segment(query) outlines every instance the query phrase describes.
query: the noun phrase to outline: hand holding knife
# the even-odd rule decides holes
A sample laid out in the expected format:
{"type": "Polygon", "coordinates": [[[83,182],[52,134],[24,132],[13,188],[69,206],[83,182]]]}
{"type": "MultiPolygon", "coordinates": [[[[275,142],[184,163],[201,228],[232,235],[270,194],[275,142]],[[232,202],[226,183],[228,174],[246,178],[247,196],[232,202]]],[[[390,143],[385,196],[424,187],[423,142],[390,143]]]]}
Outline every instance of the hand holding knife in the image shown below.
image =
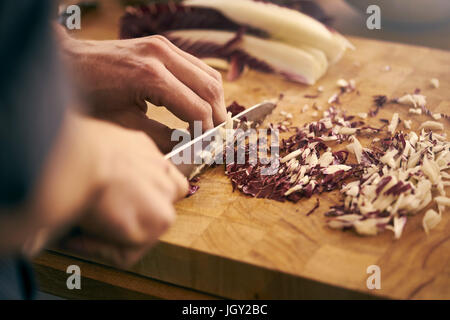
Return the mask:
{"type": "MultiPolygon", "coordinates": [[[[175,149],[171,152],[165,155],[165,159],[171,160],[180,171],[184,175],[188,178],[192,178],[201,172],[201,170],[206,165],[203,163],[196,163],[193,161],[198,154],[198,150],[195,146],[201,144],[201,151],[207,149],[212,140],[212,137],[220,133],[221,128],[225,127],[226,123],[223,123],[195,138],[189,142],[175,149]],[[175,161],[187,154],[190,161],[186,161],[189,163],[175,161]]],[[[262,123],[267,116],[272,113],[277,104],[267,101],[258,104],[247,109],[232,118],[233,122],[236,120],[243,120],[255,123],[262,123]]]]}

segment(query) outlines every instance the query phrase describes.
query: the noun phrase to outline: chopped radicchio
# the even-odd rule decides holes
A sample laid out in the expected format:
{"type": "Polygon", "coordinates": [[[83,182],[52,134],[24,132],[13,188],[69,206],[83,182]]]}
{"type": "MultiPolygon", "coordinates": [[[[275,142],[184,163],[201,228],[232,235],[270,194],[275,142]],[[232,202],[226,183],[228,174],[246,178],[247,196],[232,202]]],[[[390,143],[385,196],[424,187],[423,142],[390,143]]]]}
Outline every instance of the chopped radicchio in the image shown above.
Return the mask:
{"type": "Polygon", "coordinates": [[[226,108],[227,112],[231,112],[231,116],[233,117],[245,110],[245,107],[241,105],[235,101],[234,101],[226,108]]]}
{"type": "MultiPolygon", "coordinates": [[[[353,116],[343,114],[333,106],[324,112],[324,118],[295,129],[295,134],[280,140],[280,166],[274,175],[261,175],[262,169],[268,166],[259,162],[255,164],[227,164],[225,173],[230,179],[234,190],[238,190],[247,195],[259,198],[296,202],[303,198],[310,198],[312,195],[339,189],[343,195],[343,204],[331,207],[326,214],[330,228],[353,229],[360,235],[375,235],[386,229],[393,231],[396,239],[401,236],[407,221],[407,215],[415,214],[431,203],[434,189],[442,195],[435,198],[439,209],[439,213],[428,214],[423,224],[427,232],[439,222],[440,215],[446,206],[450,205],[450,198],[446,197],[444,187],[450,185],[450,175],[442,171],[450,169],[450,145],[445,136],[423,130],[419,137],[415,132],[404,133],[393,128],[389,130],[381,128],[371,131],[378,134],[383,133],[388,137],[373,139],[370,148],[348,148],[354,153],[359,152],[358,164],[348,163],[349,151],[345,150],[333,151],[326,145],[327,141],[342,143],[348,141],[360,145],[355,135],[363,133],[364,122],[353,121],[353,116]],[[342,130],[335,131],[337,126],[341,128],[358,128],[350,134],[341,134],[342,130]],[[334,140],[329,137],[339,137],[334,140]]],[[[316,206],[306,214],[311,214],[319,205],[318,200],[316,206]]],[[[250,153],[246,149],[246,157],[250,153]]]]}
{"type": "MultiPolygon", "coordinates": [[[[407,134],[398,131],[392,136],[378,140],[380,147],[374,147],[369,151],[365,152],[366,161],[360,179],[350,182],[342,188],[341,192],[344,196],[344,205],[334,207],[325,215],[329,218],[328,223],[330,227],[342,229],[353,228],[360,234],[373,235],[385,229],[393,231],[396,239],[400,237],[406,224],[406,215],[414,215],[429,205],[433,199],[432,192],[438,192],[442,197],[446,197],[444,188],[449,185],[449,181],[443,181],[450,178],[444,171],[449,169],[450,151],[450,143],[445,140],[445,136],[433,137],[434,133],[422,131],[419,138],[415,132],[407,134]]],[[[440,213],[428,212],[424,219],[423,225],[427,234],[440,220],[440,216],[445,207],[440,201],[439,197],[434,198],[440,213]]]]}
{"type": "MultiPolygon", "coordinates": [[[[360,129],[348,135],[337,133],[335,127],[357,128],[365,123],[351,122],[355,117],[341,112],[332,106],[324,112],[324,118],[304,125],[295,129],[295,134],[280,140],[279,166],[274,168],[274,174],[268,176],[261,173],[271,165],[263,163],[260,158],[256,163],[249,163],[250,145],[246,143],[244,152],[246,161],[242,164],[234,163],[226,164],[225,173],[230,179],[234,189],[252,197],[294,202],[334,190],[340,190],[343,196],[343,204],[332,206],[326,214],[328,227],[345,230],[352,229],[362,235],[375,235],[386,229],[393,231],[396,239],[400,238],[406,224],[408,215],[412,215],[427,207],[433,201],[432,192],[437,192],[441,195],[435,198],[439,211],[429,210],[423,220],[423,226],[427,233],[439,223],[445,206],[450,206],[450,199],[446,196],[445,187],[450,185],[450,174],[443,171],[450,169],[450,143],[446,140],[446,136],[422,130],[419,137],[414,131],[410,133],[383,131],[388,137],[373,139],[370,148],[349,148],[353,153],[360,152],[358,164],[348,163],[349,151],[345,150],[332,151],[327,145],[327,141],[359,143],[354,135],[363,133],[360,129]],[[333,136],[339,139],[328,139],[333,136]]],[[[234,101],[228,108],[230,112],[240,112],[245,108],[234,101]]],[[[319,198],[314,207],[306,215],[312,214],[319,206],[319,198]]],[[[199,188],[191,184],[190,191],[194,192],[199,188]]],[[[237,160],[237,148],[233,147],[232,151],[237,160]]],[[[258,137],[258,141],[266,141],[266,137],[258,137]]],[[[373,132],[381,133],[381,129],[373,132]]]]}
{"type": "Polygon", "coordinates": [[[189,183],[189,188],[188,195],[185,197],[189,197],[191,196],[198,191],[199,187],[198,185],[195,185],[190,182],[189,183]]]}
{"type": "MultiPolygon", "coordinates": [[[[329,117],[313,123],[306,124],[301,128],[296,128],[296,132],[289,137],[281,140],[279,166],[275,174],[271,175],[262,174],[263,170],[270,166],[259,161],[255,164],[245,162],[241,164],[233,163],[226,165],[226,174],[230,179],[234,190],[239,190],[245,194],[259,198],[266,198],[281,201],[297,202],[302,198],[310,198],[312,195],[339,189],[345,181],[352,177],[359,177],[362,173],[361,165],[346,165],[349,153],[345,150],[330,152],[328,147],[321,137],[333,135],[333,127],[328,124],[336,121],[345,125],[352,126],[348,120],[344,120],[345,116],[339,115],[334,108],[330,108],[326,113],[329,117]],[[330,170],[333,166],[337,169],[330,170]]],[[[340,138],[341,143],[350,137],[344,134],[340,138]]],[[[245,151],[246,160],[250,154],[248,144],[245,151]]],[[[237,149],[235,149],[235,159],[237,156],[237,149]]]]}
{"type": "Polygon", "coordinates": [[[379,111],[388,101],[387,97],[384,95],[377,95],[373,97],[373,101],[375,106],[375,109],[371,110],[369,113],[370,116],[373,117],[377,115],[379,111]]]}

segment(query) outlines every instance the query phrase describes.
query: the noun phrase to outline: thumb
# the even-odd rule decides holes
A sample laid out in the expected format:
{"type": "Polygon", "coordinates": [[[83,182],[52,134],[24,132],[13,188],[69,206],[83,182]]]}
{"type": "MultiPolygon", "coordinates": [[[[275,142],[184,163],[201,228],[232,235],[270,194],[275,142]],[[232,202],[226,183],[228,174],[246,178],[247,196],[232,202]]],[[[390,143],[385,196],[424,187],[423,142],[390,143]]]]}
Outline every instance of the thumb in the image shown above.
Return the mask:
{"type": "Polygon", "coordinates": [[[155,120],[149,118],[141,112],[133,110],[122,110],[120,111],[112,112],[107,116],[108,120],[112,121],[124,127],[145,132],[156,144],[162,153],[169,153],[178,142],[176,141],[171,141],[171,134],[175,130],[155,120]]]}

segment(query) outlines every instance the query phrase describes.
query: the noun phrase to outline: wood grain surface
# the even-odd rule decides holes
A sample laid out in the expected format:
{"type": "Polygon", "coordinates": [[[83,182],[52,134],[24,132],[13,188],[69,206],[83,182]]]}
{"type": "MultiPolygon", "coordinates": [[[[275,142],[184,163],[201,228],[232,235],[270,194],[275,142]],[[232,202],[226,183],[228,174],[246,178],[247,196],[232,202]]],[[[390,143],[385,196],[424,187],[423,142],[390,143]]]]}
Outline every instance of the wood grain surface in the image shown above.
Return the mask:
{"type": "MultiPolygon", "coordinates": [[[[294,204],[251,198],[233,191],[222,166],[210,170],[201,176],[200,189],[195,195],[176,204],[178,219],[172,229],[162,239],[162,243],[132,270],[139,273],[227,297],[238,298],[302,298],[315,296],[314,289],[322,283],[379,296],[395,298],[450,298],[450,222],[448,210],[444,213],[442,223],[427,236],[422,228],[422,213],[409,219],[402,237],[396,241],[390,231],[375,237],[362,237],[350,232],[332,230],[326,227],[324,213],[339,200],[337,192],[320,194],[320,207],[309,217],[304,214],[315,205],[315,197],[294,204]],[[367,267],[374,264],[381,268],[381,290],[366,289],[367,267]]],[[[360,94],[351,93],[342,97],[340,107],[349,113],[366,112],[373,108],[371,96],[381,94],[396,98],[419,87],[427,98],[429,108],[436,112],[450,113],[450,52],[390,43],[351,38],[358,50],[346,54],[315,86],[309,87],[287,82],[275,76],[252,72],[235,82],[224,82],[227,102],[234,100],[249,106],[266,99],[273,99],[283,92],[284,98],[268,121],[277,122],[284,118],[278,113],[283,110],[294,114],[293,123],[298,126],[318,118],[312,116],[313,108],[304,114],[300,110],[305,103],[315,103],[326,108],[328,98],[337,90],[336,81],[340,78],[355,79],[360,94]],[[325,92],[315,100],[304,98],[305,93],[315,93],[318,86],[324,86],[325,92]],[[440,79],[441,85],[439,89],[432,89],[428,81],[433,77],[440,79]],[[391,71],[384,70],[386,65],[390,65],[391,71]]],[[[429,117],[407,114],[408,107],[391,104],[383,108],[377,117],[369,120],[374,126],[380,126],[379,118],[391,119],[393,112],[398,112],[401,119],[411,119],[413,130],[429,117]]],[[[326,293],[319,290],[318,297],[334,297],[332,290],[326,293]]],[[[447,134],[450,134],[449,120],[443,120],[447,134]]]]}
{"type": "MultiPolygon", "coordinates": [[[[323,213],[339,200],[336,192],[322,194],[320,208],[308,217],[304,214],[314,206],[316,199],[301,200],[297,204],[250,198],[233,191],[222,166],[209,170],[201,176],[200,189],[195,195],[176,204],[178,217],[175,224],[156,247],[130,271],[145,276],[228,298],[354,298],[371,296],[407,299],[450,298],[450,212],[444,212],[442,222],[427,236],[422,228],[422,213],[409,219],[401,239],[394,240],[392,232],[387,231],[376,237],[361,237],[352,232],[333,231],[326,226],[323,213]],[[370,290],[366,288],[367,267],[375,264],[381,268],[381,290],[370,290]]],[[[224,83],[227,103],[236,100],[242,104],[250,106],[266,99],[275,99],[283,92],[284,98],[267,121],[276,122],[283,119],[279,112],[283,110],[294,114],[293,123],[298,126],[315,119],[312,109],[303,114],[300,110],[305,103],[326,107],[328,98],[337,90],[336,81],[340,78],[355,80],[360,94],[350,93],[341,97],[341,107],[349,113],[368,112],[372,107],[372,96],[379,94],[396,97],[420,88],[427,97],[428,107],[435,112],[450,113],[450,52],[418,47],[350,37],[357,50],[346,53],[342,60],[330,68],[326,75],[314,86],[305,86],[285,81],[276,76],[250,71],[237,81],[224,83]],[[318,86],[324,86],[324,93],[315,100],[305,98],[304,94],[315,93],[318,86]],[[439,78],[441,85],[439,89],[432,89],[429,82],[431,78],[439,78]],[[390,72],[384,69],[389,64],[390,72]]],[[[398,112],[401,119],[411,119],[415,130],[422,122],[430,119],[425,116],[409,115],[405,106],[388,105],[380,111],[378,118],[368,119],[372,125],[380,126],[379,118],[391,119],[393,112],[398,112]]],[[[148,116],[179,127],[179,122],[163,108],[150,108],[148,116]]],[[[96,28],[83,30],[78,37],[109,38],[115,25],[101,32],[96,28]]],[[[449,120],[441,120],[445,125],[445,131],[450,134],[449,120]]]]}

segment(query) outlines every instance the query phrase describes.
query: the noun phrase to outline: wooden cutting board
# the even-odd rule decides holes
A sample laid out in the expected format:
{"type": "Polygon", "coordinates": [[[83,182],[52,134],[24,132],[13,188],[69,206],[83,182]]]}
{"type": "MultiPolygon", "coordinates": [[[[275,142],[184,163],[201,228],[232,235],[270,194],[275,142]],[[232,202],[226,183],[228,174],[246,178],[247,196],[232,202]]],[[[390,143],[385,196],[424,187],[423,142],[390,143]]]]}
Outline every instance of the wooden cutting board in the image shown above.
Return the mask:
{"type": "MultiPolygon", "coordinates": [[[[248,197],[232,190],[231,184],[225,176],[223,166],[208,170],[201,176],[200,189],[195,195],[176,204],[178,216],[176,223],[147,256],[130,271],[146,276],[228,298],[356,298],[373,296],[395,298],[450,298],[450,211],[444,212],[442,222],[427,236],[422,228],[422,214],[409,219],[401,239],[395,241],[390,230],[376,237],[361,237],[352,232],[332,231],[325,224],[324,212],[339,199],[336,192],[320,195],[320,208],[308,217],[304,214],[314,206],[316,199],[302,200],[296,204],[248,197]],[[381,270],[381,290],[367,290],[366,281],[369,276],[366,271],[369,265],[378,265],[381,270]]],[[[309,87],[285,81],[277,76],[250,71],[237,81],[224,83],[227,104],[236,99],[239,103],[249,106],[267,99],[275,99],[283,92],[284,98],[268,121],[277,122],[284,118],[278,113],[283,110],[294,114],[293,124],[297,126],[315,119],[312,109],[303,114],[300,110],[305,103],[326,107],[328,98],[337,90],[336,81],[340,78],[355,80],[360,94],[350,93],[341,98],[341,107],[350,113],[367,112],[372,108],[372,96],[380,93],[394,98],[419,88],[427,98],[429,109],[450,114],[450,52],[357,38],[349,38],[358,50],[346,53],[340,62],[330,68],[326,75],[314,86],[309,87]],[[306,99],[303,94],[315,93],[318,86],[324,86],[324,92],[318,99],[306,99]],[[439,78],[441,87],[433,90],[429,82],[430,78],[439,78]]],[[[86,22],[79,36],[98,39],[115,37],[117,18],[121,11],[112,9],[92,23],[86,22]]],[[[379,118],[391,119],[393,112],[398,112],[401,119],[413,119],[413,130],[428,117],[407,114],[407,107],[389,105],[381,110],[378,117],[370,120],[373,125],[379,126],[379,118]]],[[[149,116],[174,126],[183,125],[164,109],[150,108],[149,116]]],[[[446,131],[450,136],[450,120],[443,120],[446,131]]]]}
{"type": "MultiPolygon", "coordinates": [[[[320,207],[309,217],[304,214],[315,205],[316,198],[301,200],[297,204],[252,198],[233,190],[221,166],[209,170],[201,176],[200,189],[195,195],[176,204],[178,216],[176,223],[153,250],[132,271],[150,277],[230,298],[340,298],[361,296],[356,293],[395,298],[450,298],[450,212],[445,212],[441,224],[427,236],[422,227],[422,214],[410,218],[400,240],[394,240],[390,230],[376,237],[361,237],[352,232],[333,231],[326,226],[324,214],[331,205],[337,204],[339,198],[337,192],[320,194],[320,207]],[[378,265],[381,270],[381,290],[369,290],[366,285],[367,269],[371,265],[378,265]]],[[[302,105],[315,103],[325,108],[329,97],[338,90],[336,82],[339,78],[356,80],[358,93],[348,93],[341,98],[341,108],[352,114],[373,109],[372,96],[380,93],[394,98],[419,88],[427,98],[429,109],[438,112],[450,113],[450,52],[356,38],[350,38],[358,50],[346,54],[316,85],[310,87],[288,82],[276,76],[250,71],[237,81],[224,83],[227,104],[236,99],[239,103],[250,106],[266,99],[275,99],[283,92],[284,98],[267,121],[276,122],[283,120],[282,110],[292,113],[294,125],[298,126],[315,119],[312,107],[307,113],[301,113],[302,105]],[[324,86],[324,93],[316,99],[305,98],[304,94],[314,94],[318,86],[324,86]],[[430,84],[430,78],[439,78],[441,87],[435,90],[430,84]]],[[[422,122],[431,119],[426,116],[408,115],[406,106],[388,105],[380,111],[379,116],[368,120],[375,126],[380,126],[379,118],[391,119],[393,112],[398,112],[401,119],[413,119],[413,130],[422,122]]],[[[173,125],[177,122],[164,111],[151,109],[148,115],[173,125]]],[[[447,134],[450,134],[449,120],[443,120],[447,134]]]]}

